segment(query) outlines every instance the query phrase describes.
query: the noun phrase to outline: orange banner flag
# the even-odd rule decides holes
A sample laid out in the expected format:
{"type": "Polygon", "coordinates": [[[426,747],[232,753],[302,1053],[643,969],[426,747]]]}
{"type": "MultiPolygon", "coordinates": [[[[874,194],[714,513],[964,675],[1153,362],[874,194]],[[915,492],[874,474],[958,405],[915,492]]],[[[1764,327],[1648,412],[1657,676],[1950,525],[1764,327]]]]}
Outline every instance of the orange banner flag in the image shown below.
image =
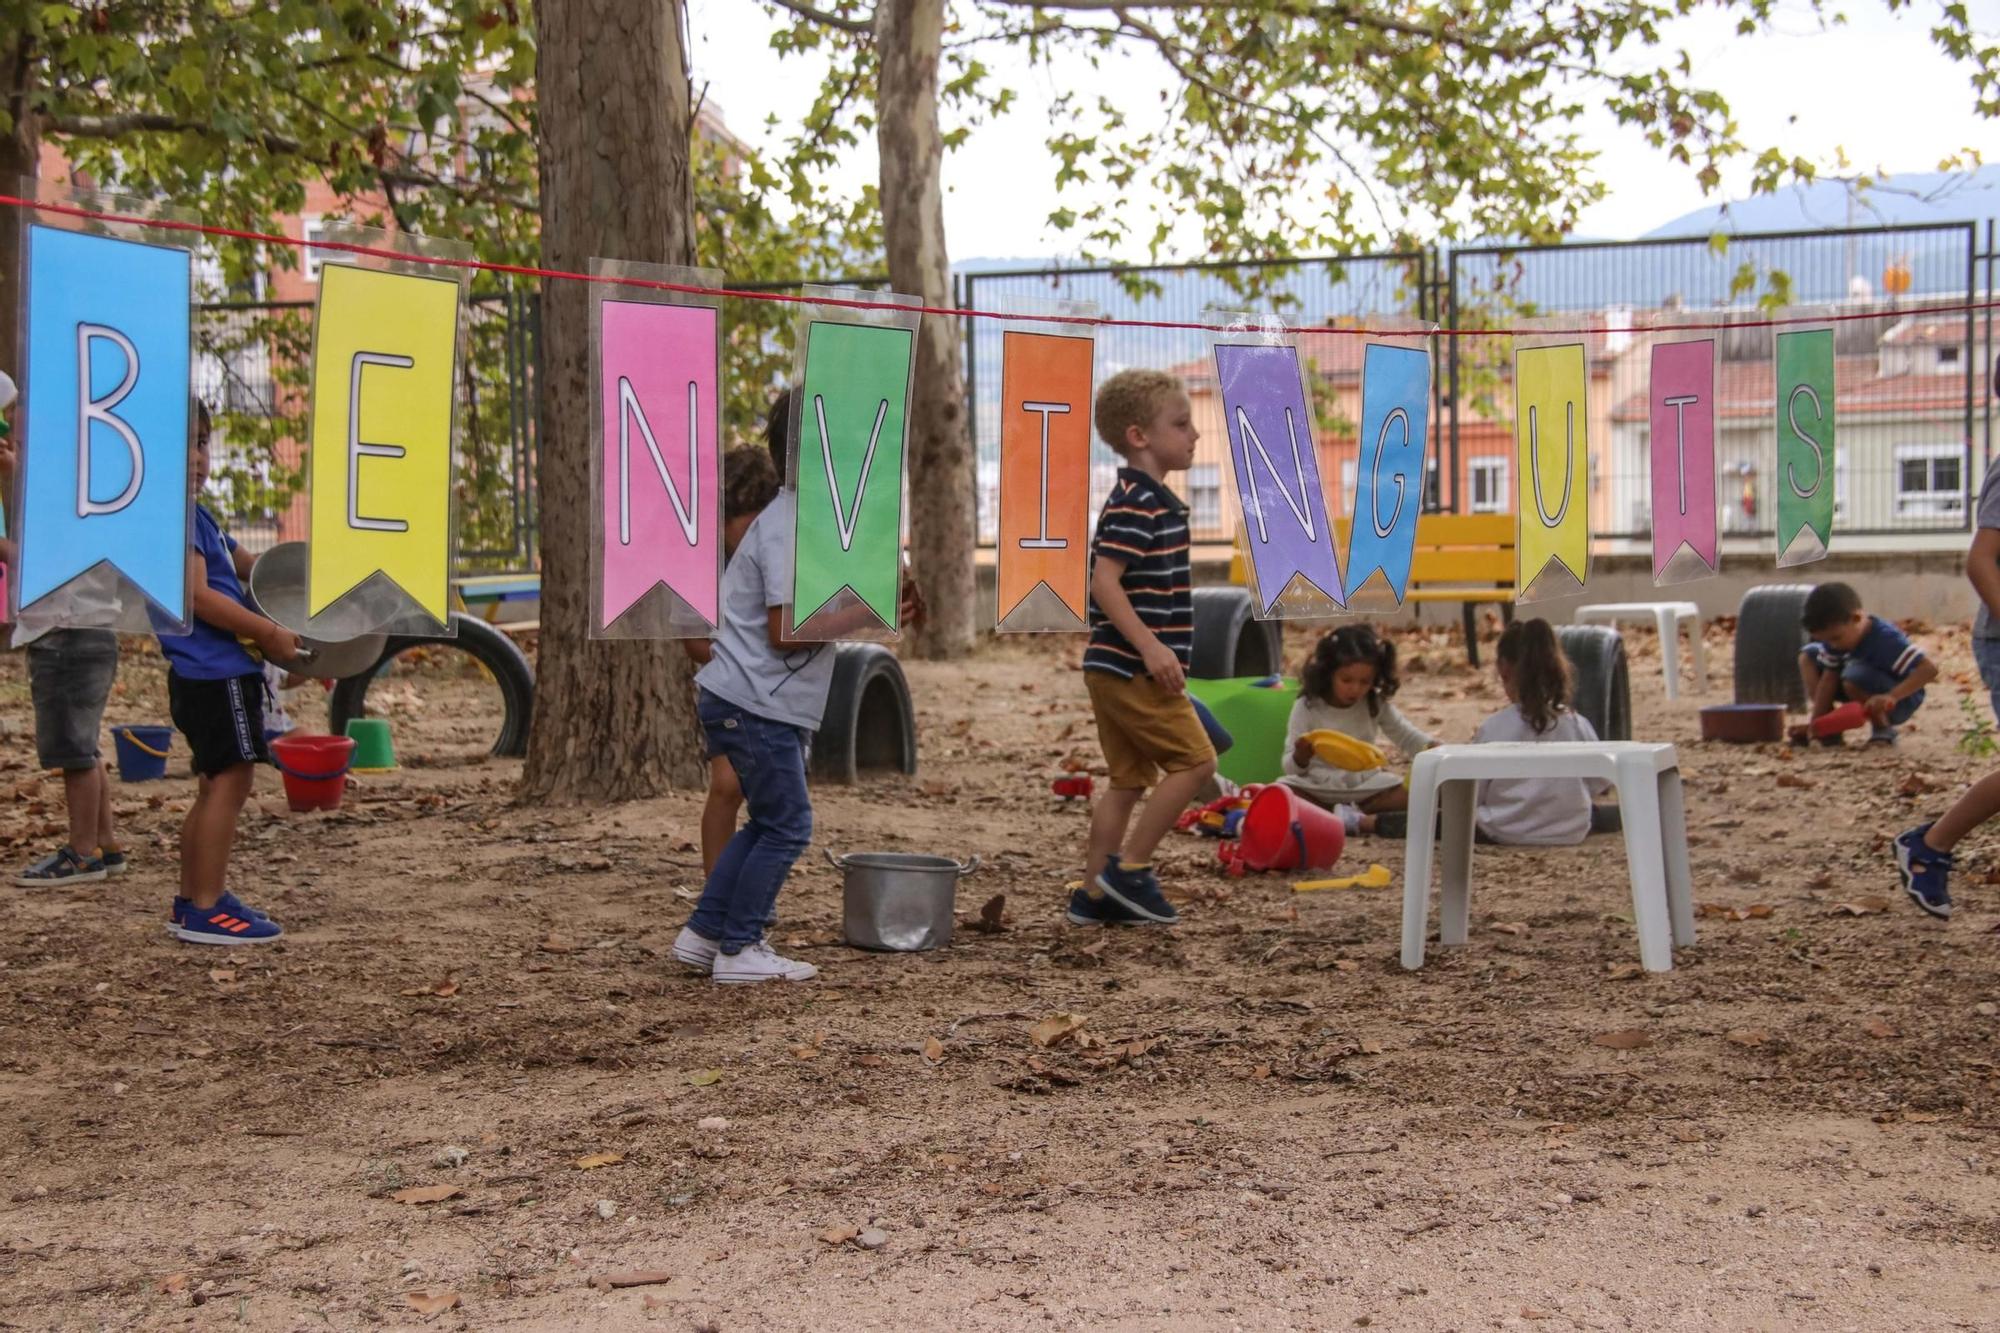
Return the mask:
{"type": "Polygon", "coordinates": [[[1003,631],[1073,631],[1085,628],[1089,531],[1089,468],[1094,342],[1090,337],[1008,331],[1003,336],[1000,473],[997,628],[1003,631]]]}

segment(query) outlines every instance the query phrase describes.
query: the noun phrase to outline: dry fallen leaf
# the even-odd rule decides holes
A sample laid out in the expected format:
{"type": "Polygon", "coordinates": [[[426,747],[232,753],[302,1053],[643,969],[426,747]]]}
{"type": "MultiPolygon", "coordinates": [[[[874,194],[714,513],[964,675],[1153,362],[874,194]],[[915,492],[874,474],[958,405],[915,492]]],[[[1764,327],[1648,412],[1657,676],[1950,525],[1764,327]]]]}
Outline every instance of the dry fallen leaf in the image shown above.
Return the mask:
{"type": "Polygon", "coordinates": [[[1494,932],[1514,936],[1526,936],[1529,932],[1529,928],[1526,922],[1494,922],[1489,924],[1489,929],[1494,932]]]}
{"type": "Polygon", "coordinates": [[[1725,1034],[1725,1040],[1733,1044],[1744,1047],[1757,1047],[1763,1045],[1768,1039],[1768,1033],[1762,1029],[1736,1029],[1725,1034]]]}
{"type": "Polygon", "coordinates": [[[461,1196],[464,1192],[461,1187],[450,1185],[436,1185],[421,1187],[412,1187],[392,1192],[388,1197],[398,1203],[417,1205],[437,1203],[461,1196]]]}
{"type": "Polygon", "coordinates": [[[1813,780],[1790,772],[1781,772],[1776,779],[1776,786],[1784,788],[1809,789],[1816,787],[1817,783],[1813,780]]]}
{"type": "Polygon", "coordinates": [[[157,1290],[162,1294],[174,1295],[184,1292],[187,1288],[190,1276],[185,1272],[180,1272],[169,1275],[161,1280],[157,1285],[157,1290]]]}
{"type": "Polygon", "coordinates": [[[817,1059],[820,1053],[820,1047],[812,1045],[802,1045],[789,1048],[789,1053],[798,1059],[807,1061],[817,1059]]]}
{"type": "Polygon", "coordinates": [[[593,1284],[604,1289],[614,1289],[663,1284],[673,1280],[674,1274],[660,1270],[623,1270],[602,1275],[592,1279],[593,1284]]]}
{"type": "Polygon", "coordinates": [[[1807,881],[1806,888],[1813,890],[1824,890],[1830,888],[1833,883],[1833,875],[1827,871],[1820,871],[1807,881]]]}
{"type": "Polygon", "coordinates": [[[934,1065],[942,1060],[944,1053],[943,1043],[935,1037],[928,1037],[925,1042],[923,1048],[923,1057],[934,1065]]]}
{"type": "Polygon", "coordinates": [[[884,1067],[887,1062],[882,1056],[871,1054],[864,1054],[856,1057],[855,1064],[861,1068],[878,1069],[884,1067]]]}
{"type": "Polygon", "coordinates": [[[830,1228],[819,1233],[818,1239],[824,1243],[837,1246],[850,1243],[859,1237],[861,1229],[857,1227],[847,1226],[830,1228]]]}
{"type": "Polygon", "coordinates": [[[710,1086],[718,1082],[722,1076],[722,1071],[718,1069],[705,1069],[689,1072],[686,1077],[689,1084],[698,1087],[710,1086]]]}
{"type": "Polygon", "coordinates": [[[1600,1034],[1592,1039],[1592,1044],[1611,1049],[1624,1051],[1648,1047],[1653,1043],[1650,1035],[1642,1029],[1623,1029],[1600,1034]]]}
{"type": "Polygon", "coordinates": [[[1868,1036],[1879,1039],[1888,1039],[1900,1035],[1897,1029],[1882,1019],[1877,1018],[1870,1020],[1862,1025],[1862,1031],[1868,1036]]]}
{"type": "Polygon", "coordinates": [[[1644,969],[1642,964],[1628,963],[1611,964],[1607,966],[1607,979],[1617,981],[1636,979],[1644,975],[1644,969]]]}
{"type": "Polygon", "coordinates": [[[1382,1053],[1383,1049],[1382,1045],[1377,1041],[1364,1039],[1358,1043],[1358,1052],[1363,1055],[1378,1055],[1382,1053]]]}
{"type": "Polygon", "coordinates": [[[1927,775],[1920,772],[1913,772],[1906,776],[1896,789],[1897,793],[1904,796],[1914,796],[1926,794],[1938,790],[1938,783],[1927,775]]]}
{"type": "Polygon", "coordinates": [[[1730,877],[1735,882],[1743,884],[1757,884],[1763,881],[1763,874],[1762,869],[1754,866],[1740,866],[1732,868],[1730,877]]]}
{"type": "Polygon", "coordinates": [[[1872,895],[1839,904],[1832,910],[1831,915],[1842,915],[1861,916],[1886,913],[1891,905],[1888,898],[1877,895],[1872,895]]]}
{"type": "Polygon", "coordinates": [[[229,985],[234,983],[238,977],[235,969],[218,969],[210,969],[209,974],[210,981],[218,985],[229,985]]]}
{"type": "Polygon", "coordinates": [[[1005,894],[995,894],[981,908],[978,919],[970,924],[972,930],[985,934],[996,934],[1005,929],[1004,922],[1005,894]]]}
{"type": "Polygon", "coordinates": [[[1087,1020],[1085,1015],[1068,1012],[1052,1014],[1030,1026],[1029,1034],[1036,1044],[1045,1048],[1052,1047],[1084,1026],[1087,1020]]]}
{"type": "Polygon", "coordinates": [[[568,953],[575,951],[575,946],[557,934],[552,933],[538,946],[541,951],[551,953],[568,953]]]}
{"type": "Polygon", "coordinates": [[[417,1289],[404,1293],[404,1301],[414,1312],[428,1317],[443,1313],[458,1306],[461,1298],[457,1291],[443,1288],[417,1289]]]}
{"type": "Polygon", "coordinates": [[[622,1154],[615,1152],[597,1152],[576,1159],[574,1165],[581,1170],[591,1170],[617,1164],[624,1160],[622,1154]]]}

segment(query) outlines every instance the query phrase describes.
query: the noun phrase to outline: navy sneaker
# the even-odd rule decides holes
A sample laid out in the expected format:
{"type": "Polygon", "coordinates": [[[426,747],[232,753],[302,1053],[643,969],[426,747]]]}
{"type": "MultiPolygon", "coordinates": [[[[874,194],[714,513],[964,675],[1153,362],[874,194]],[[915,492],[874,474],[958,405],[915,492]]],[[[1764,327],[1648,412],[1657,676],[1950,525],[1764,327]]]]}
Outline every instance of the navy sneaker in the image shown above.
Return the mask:
{"type": "Polygon", "coordinates": [[[1176,910],[1164,895],[1150,866],[1126,867],[1114,853],[1108,857],[1104,870],[1097,876],[1096,883],[1107,899],[1130,914],[1134,924],[1146,923],[1170,925],[1178,923],[1180,919],[1176,910]]]}
{"type": "Polygon", "coordinates": [[[124,874],[128,868],[128,858],[123,850],[104,850],[99,854],[107,876],[114,877],[124,874]]]}
{"type": "Polygon", "coordinates": [[[1899,728],[1892,726],[1873,726],[1867,742],[1872,745],[1894,746],[1898,744],[1900,733],[1899,728]]]}
{"type": "MultiPolygon", "coordinates": [[[[282,936],[283,930],[277,923],[260,914],[254,914],[237,901],[234,911],[221,900],[211,909],[199,909],[186,899],[177,899],[170,933],[181,941],[200,944],[230,946],[270,942],[282,936]]],[[[224,899],[233,901],[232,896],[225,894],[224,899]]]]}
{"type": "Polygon", "coordinates": [[[15,881],[17,885],[31,887],[59,884],[101,881],[107,877],[107,867],[100,857],[85,858],[66,845],[19,873],[15,881]]]}
{"type": "MultiPolygon", "coordinates": [[[[232,915],[259,920],[269,920],[269,914],[243,903],[233,892],[225,890],[217,904],[218,908],[232,915]]],[[[180,924],[184,915],[193,910],[190,899],[176,895],[173,899],[170,911],[170,933],[180,924]]]]}
{"type": "Polygon", "coordinates": [[[1953,855],[1931,849],[1923,840],[1931,824],[1925,824],[1899,834],[1894,842],[1897,867],[1906,892],[1921,910],[1938,919],[1949,919],[1953,910],[1948,887],[1949,870],[1955,865],[1953,855]]]}
{"type": "Polygon", "coordinates": [[[1141,924],[1142,920],[1115,901],[1107,894],[1093,897],[1082,886],[1072,890],[1065,916],[1070,924],[1078,926],[1098,925],[1103,926],[1141,924]]]}

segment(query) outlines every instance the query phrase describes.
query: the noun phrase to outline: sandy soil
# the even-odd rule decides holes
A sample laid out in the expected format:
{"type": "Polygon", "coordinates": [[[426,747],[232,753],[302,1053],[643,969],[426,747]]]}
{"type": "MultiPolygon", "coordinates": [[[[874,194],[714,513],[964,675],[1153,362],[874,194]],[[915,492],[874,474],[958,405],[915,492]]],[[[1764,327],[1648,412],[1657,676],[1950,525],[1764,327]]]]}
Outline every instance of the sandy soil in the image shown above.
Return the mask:
{"type": "MultiPolygon", "coordinates": [[[[964,920],[1005,893],[1004,928],[926,955],[866,955],[839,945],[839,879],[820,859],[803,863],[781,903],[780,942],[824,968],[816,985],[721,992],[664,956],[699,881],[694,794],[604,810],[514,807],[515,764],[478,758],[499,703],[490,687],[438,664],[394,683],[402,771],[364,780],[338,814],[288,815],[275,774],[262,777],[238,855],[238,887],[288,926],[276,947],[204,952],[163,935],[186,778],[117,789],[136,868],[112,885],[10,894],[10,928],[0,934],[0,1328],[1330,1328],[2000,1328],[2000,864],[1991,833],[1967,846],[1948,927],[1899,899],[1885,841],[1992,764],[1957,751],[1971,660],[1962,632],[1929,634],[1948,674],[1895,752],[1699,745],[1694,696],[1666,704],[1651,636],[1631,631],[1637,734],[1684,744],[1701,935],[1669,975],[1638,975],[1621,845],[1477,851],[1473,942],[1407,974],[1396,963],[1400,889],[1294,895],[1282,877],[1223,878],[1207,841],[1177,837],[1165,859],[1186,923],[1174,931],[1080,931],[1060,923],[1061,883],[1081,849],[1084,814],[1046,791],[1065,755],[1096,755],[1072,643],[1010,643],[965,666],[914,665],[923,774],[816,793],[821,845],[984,855],[989,865],[960,894],[964,920]],[[1086,1016],[1079,1034],[1044,1050],[1029,1028],[1058,1012],[1086,1016]],[[1596,1039],[1636,1029],[1650,1044],[1618,1050],[1596,1039]],[[456,1191],[434,1204],[396,1200],[420,1186],[456,1191]],[[643,1270],[660,1281],[614,1289],[604,1279],[643,1270]]],[[[55,831],[59,787],[34,772],[20,656],[0,658],[0,847],[22,862],[55,831]]],[[[1445,633],[1403,635],[1412,716],[1461,739],[1500,699],[1445,633]]],[[[128,655],[113,721],[165,718],[158,658],[128,655]]],[[[1348,860],[1402,866],[1400,844],[1357,841],[1348,860]]],[[[1728,638],[1715,629],[1713,699],[1727,697],[1728,638]]]]}

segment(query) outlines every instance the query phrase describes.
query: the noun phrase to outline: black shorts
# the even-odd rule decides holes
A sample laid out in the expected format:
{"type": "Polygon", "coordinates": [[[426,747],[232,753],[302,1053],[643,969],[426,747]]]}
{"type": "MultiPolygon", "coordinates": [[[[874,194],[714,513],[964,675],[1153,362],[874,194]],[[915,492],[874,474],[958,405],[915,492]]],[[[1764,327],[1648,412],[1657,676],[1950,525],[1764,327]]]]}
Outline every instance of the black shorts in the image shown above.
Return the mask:
{"type": "Polygon", "coordinates": [[[269,756],[264,730],[264,676],[258,673],[217,680],[184,678],[170,670],[168,680],[170,711],[174,725],[186,737],[193,757],[193,769],[198,775],[212,777],[240,764],[268,762],[269,756]]]}

